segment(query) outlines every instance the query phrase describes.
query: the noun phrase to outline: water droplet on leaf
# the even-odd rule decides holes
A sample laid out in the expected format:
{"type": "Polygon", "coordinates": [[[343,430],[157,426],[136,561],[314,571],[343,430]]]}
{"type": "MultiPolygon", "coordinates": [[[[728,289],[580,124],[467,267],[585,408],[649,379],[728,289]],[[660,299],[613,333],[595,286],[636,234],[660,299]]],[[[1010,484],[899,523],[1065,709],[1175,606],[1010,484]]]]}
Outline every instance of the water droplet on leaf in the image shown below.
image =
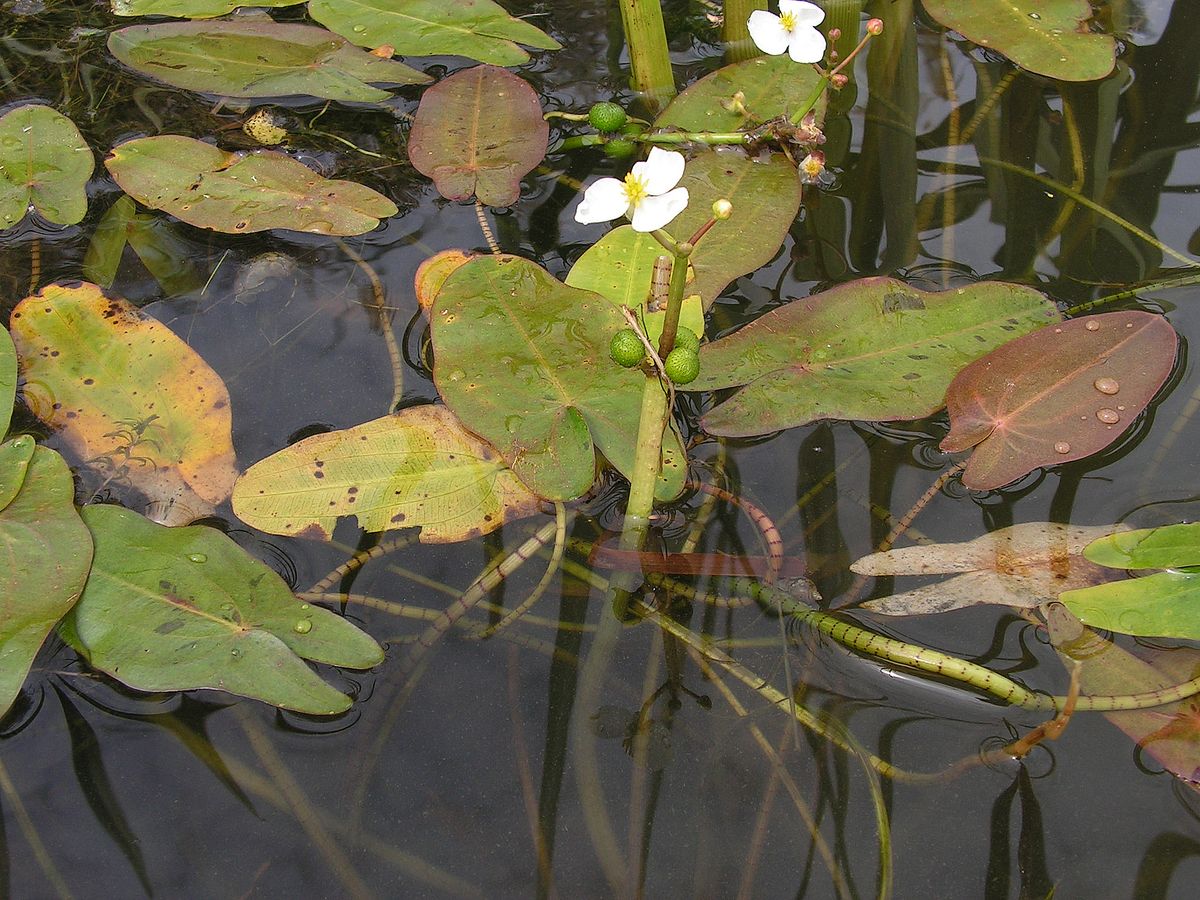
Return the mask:
{"type": "Polygon", "coordinates": [[[1095,331],[1099,330],[1100,326],[1098,322],[1092,321],[1088,321],[1085,325],[1085,329],[1091,331],[1095,331]]]}
{"type": "Polygon", "coordinates": [[[1119,392],[1120,386],[1117,380],[1110,377],[1102,377],[1094,380],[1094,386],[1096,390],[1108,395],[1113,395],[1119,392]]]}
{"type": "Polygon", "coordinates": [[[1054,451],[1061,454],[1068,454],[1071,450],[1071,446],[1068,442],[1062,441],[1054,443],[1054,451]]]}
{"type": "Polygon", "coordinates": [[[188,559],[195,563],[206,563],[208,558],[206,554],[202,553],[192,553],[188,555],[188,559]]]}
{"type": "Polygon", "coordinates": [[[1096,412],[1097,419],[1106,424],[1114,424],[1120,421],[1120,416],[1117,411],[1110,408],[1102,408],[1096,412]]]}
{"type": "Polygon", "coordinates": [[[311,620],[303,619],[297,621],[293,626],[293,631],[299,634],[306,634],[310,632],[312,628],[311,620]]]}

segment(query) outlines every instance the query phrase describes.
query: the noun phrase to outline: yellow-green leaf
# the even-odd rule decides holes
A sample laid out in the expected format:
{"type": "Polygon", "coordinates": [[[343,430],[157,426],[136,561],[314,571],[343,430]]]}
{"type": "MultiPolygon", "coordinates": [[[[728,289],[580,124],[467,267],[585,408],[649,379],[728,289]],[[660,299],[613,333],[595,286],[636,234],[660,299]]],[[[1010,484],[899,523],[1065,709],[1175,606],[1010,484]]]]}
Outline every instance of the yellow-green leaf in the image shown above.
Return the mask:
{"type": "Polygon", "coordinates": [[[131,140],[114,147],[104,164],[124,191],[149,208],[164,210],[189,224],[228,233],[245,233],[278,228],[322,234],[355,235],[374,229],[382,218],[396,214],[397,206],[375,190],[353,182],[327,179],[284,154],[263,150],[246,153],[226,152],[200,141],[177,134],[131,140]]]}
{"type": "Polygon", "coordinates": [[[233,495],[234,512],[247,523],[266,532],[329,539],[340,516],[356,516],[361,528],[369,532],[420,526],[422,542],[454,542],[489,532],[510,520],[536,513],[539,499],[518,480],[496,450],[464,429],[445,406],[414,407],[349,429],[309,437],[253,465],[237,483],[233,495]]]}
{"type": "Polygon", "coordinates": [[[213,505],[228,497],[236,475],[228,392],[220,378],[189,346],[166,327],[123,300],[106,297],[96,285],[77,282],[73,285],[52,285],[21,301],[13,311],[11,325],[24,382],[24,401],[39,418],[57,430],[79,460],[121,475],[153,499],[194,495],[213,505]]]}

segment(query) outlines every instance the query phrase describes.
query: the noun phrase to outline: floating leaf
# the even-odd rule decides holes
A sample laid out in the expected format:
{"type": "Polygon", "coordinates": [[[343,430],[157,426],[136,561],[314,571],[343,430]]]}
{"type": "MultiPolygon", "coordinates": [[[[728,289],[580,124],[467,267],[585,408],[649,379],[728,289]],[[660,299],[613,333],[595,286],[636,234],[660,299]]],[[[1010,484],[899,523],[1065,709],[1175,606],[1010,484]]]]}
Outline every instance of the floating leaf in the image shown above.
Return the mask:
{"type": "MultiPolygon", "coordinates": [[[[656,342],[661,334],[666,311],[646,312],[647,303],[655,260],[667,251],[651,234],[634,231],[630,225],[622,225],[608,232],[575,262],[566,279],[566,285],[597,293],[609,300],[619,309],[623,306],[642,311],[645,329],[650,340],[656,342]]],[[[684,298],[679,324],[701,336],[704,332],[704,312],[700,296],[693,294],[684,298]]]]}
{"type": "Polygon", "coordinates": [[[707,310],[728,284],[739,276],[756,270],[775,257],[798,213],[801,200],[801,184],[795,167],[779,154],[770,154],[763,160],[752,159],[740,150],[727,149],[718,151],[702,151],[687,162],[680,185],[689,191],[689,205],[667,228],[678,240],[685,240],[711,218],[713,201],[729,198],[733,205],[732,219],[718,223],[697,245],[689,260],[696,274],[688,290],[699,294],[707,310]]]}
{"type": "Polygon", "coordinates": [[[141,16],[170,16],[182,18],[199,19],[212,18],[224,15],[240,7],[277,8],[297,5],[305,0],[110,0],[110,8],[115,15],[124,17],[141,16]]]}
{"type": "MultiPolygon", "coordinates": [[[[673,100],[654,123],[656,128],[673,127],[689,131],[732,132],[750,129],[778,116],[791,113],[802,106],[818,86],[819,76],[815,68],[796,64],[786,54],[778,56],[763,56],[726,66],[693,83],[673,100]],[[734,101],[734,95],[741,91],[740,109],[734,101]]],[[[825,107],[822,101],[815,108],[819,117],[825,107]]]]}
{"type": "MultiPolygon", "coordinates": [[[[452,272],[436,298],[431,324],[435,353],[434,378],[441,396],[464,425],[498,448],[521,480],[541,497],[569,500],[586,492],[594,481],[597,448],[624,474],[632,470],[645,377],[639,371],[624,369],[608,358],[612,335],[626,324],[620,313],[600,296],[565,286],[529,260],[504,254],[476,258],[452,272]]],[[[674,429],[666,429],[662,471],[656,493],[662,500],[678,496],[685,477],[685,457],[674,429]]]]}
{"type": "Polygon", "coordinates": [[[1125,531],[1096,540],[1085,549],[1085,556],[1091,561],[1100,565],[1121,569],[1140,569],[1194,566],[1200,565],[1200,523],[1166,525],[1156,528],[1125,531]]]}
{"type": "Polygon", "coordinates": [[[4,443],[0,443],[0,512],[9,505],[17,495],[25,481],[29,464],[32,459],[36,443],[32,437],[23,435],[4,443]]]}
{"type": "Polygon", "coordinates": [[[4,436],[8,429],[15,400],[17,365],[15,348],[8,332],[4,327],[0,325],[0,439],[4,436]]]}
{"type": "Polygon", "coordinates": [[[940,445],[948,453],[975,447],[962,481],[971,489],[988,490],[1004,486],[1036,468],[1088,457],[1114,442],[1149,403],[1170,374],[1179,340],[1170,324],[1160,316],[1136,311],[1109,313],[1081,318],[1043,329],[1014,340],[968,366],[956,376],[945,394],[952,428],[940,445]]]}
{"type": "Polygon", "coordinates": [[[943,292],[925,292],[889,278],[868,278],[845,284],[773,310],[734,334],[702,348],[700,376],[686,390],[711,390],[745,384],[746,388],[707,413],[702,426],[712,434],[738,436],[762,434],[827,418],[877,421],[920,418],[940,409],[948,383],[964,365],[1016,336],[1059,318],[1055,306],[1032,288],[990,281],[943,292]]]}
{"type": "MultiPolygon", "coordinates": [[[[1189,681],[1200,673],[1200,652],[1193,648],[1158,650],[1140,647],[1136,656],[1084,627],[1062,604],[1050,604],[1045,611],[1051,641],[1066,664],[1071,667],[1078,665],[1081,694],[1095,696],[1125,695],[1158,691],[1189,681]]],[[[1160,761],[1166,768],[1193,788],[1200,787],[1200,698],[1193,697],[1150,709],[1103,713],[1106,718],[1133,739],[1142,750],[1160,761]]]]}
{"type": "Polygon", "coordinates": [[[217,504],[229,496],[236,475],[228,392],[218,375],[172,331],[123,300],[106,298],[95,284],[77,283],[73,286],[51,285],[16,305],[11,322],[25,385],[24,399],[35,415],[56,429],[79,459],[119,474],[152,498],[173,498],[192,491],[208,504],[217,504]]]}
{"type": "Polygon", "coordinates": [[[1200,573],[1164,572],[1149,576],[1113,582],[1063,593],[1058,599],[1082,621],[1090,626],[1133,635],[1200,639],[1200,573]]]}
{"type": "Polygon", "coordinates": [[[1004,55],[1020,66],[1048,77],[1068,81],[1089,81],[1103,78],[1111,72],[1115,63],[1115,41],[1112,36],[1092,32],[1087,23],[1093,12],[1087,0],[924,0],[924,9],[942,25],[959,33],[973,42],[1004,55]]]}
{"type": "Polygon", "coordinates": [[[0,567],[0,718],[4,715],[19,692],[44,638],[81,595],[92,558],[92,542],[73,505],[74,485],[70,471],[57,453],[46,448],[36,448],[32,436],[23,436],[0,446],[0,559],[5,561],[0,567]]]}
{"type": "Polygon", "coordinates": [[[342,431],[314,435],[280,451],[251,467],[234,487],[233,510],[246,523],[270,533],[329,539],[340,516],[357,516],[359,526],[369,532],[419,525],[423,542],[461,541],[493,530],[508,521],[536,513],[540,500],[520,483],[494,449],[465,430],[444,406],[418,406],[342,431]]]}
{"type": "Polygon", "coordinates": [[[94,159],[88,146],[72,121],[50,107],[39,105],[24,105],[11,110],[0,118],[0,229],[7,229],[23,219],[30,205],[48,221],[61,225],[74,225],[82,219],[87,209],[86,185],[94,168],[94,159]]]}
{"type": "Polygon", "coordinates": [[[327,610],[298,602],[278,575],[218,530],[201,526],[170,528],[159,526],[130,511],[114,506],[89,506],[82,513],[95,543],[95,557],[84,593],[60,629],[65,639],[97,668],[135,689],[149,691],[216,689],[259,699],[280,707],[317,715],[340,713],[350,706],[350,699],[323,682],[301,659],[360,669],[378,664],[384,655],[375,641],[343,618],[327,610]]]}
{"type": "Polygon", "coordinates": [[[415,116],[408,144],[408,155],[416,170],[432,178],[440,194],[450,200],[467,200],[473,195],[489,206],[510,206],[520,198],[520,180],[544,158],[549,131],[535,90],[519,77],[495,66],[476,66],[448,77],[426,91],[415,116]]]}
{"type": "Polygon", "coordinates": [[[459,55],[502,66],[520,65],[528,61],[530,56],[515,43],[548,50],[560,49],[561,45],[526,21],[509,16],[502,7],[488,0],[310,0],[308,11],[313,18],[357,44],[369,47],[392,46],[397,53],[409,55],[459,55]]]}
{"type": "Polygon", "coordinates": [[[426,259],[419,265],[414,277],[414,288],[419,307],[428,316],[438,293],[445,281],[453,271],[473,258],[477,254],[457,249],[449,249],[440,252],[426,259]]]}
{"type": "Polygon", "coordinates": [[[322,234],[355,235],[377,228],[380,218],[394,215],[398,209],[389,199],[369,188],[349,181],[329,180],[283,154],[264,150],[232,154],[200,141],[176,134],[131,140],[114,147],[104,163],[121,188],[147,207],[163,210],[192,225],[229,233],[246,233],[276,228],[322,234]]]}
{"type": "Polygon", "coordinates": [[[370,54],[338,36],[320,28],[256,18],[248,21],[184,22],[129,26],[111,33],[107,47],[118,60],[142,74],[180,88],[232,97],[263,97],[302,95],[341,101],[373,103],[389,99],[391,94],[368,83],[413,84],[429,82],[428,77],[398,62],[370,54]]]}
{"type": "Polygon", "coordinates": [[[1065,590],[1097,584],[1115,576],[1083,558],[1083,549],[1088,543],[1120,526],[1078,526],[1033,521],[999,529],[968,542],[913,546],[867,555],[851,565],[852,572],[873,577],[961,573],[954,578],[862,604],[866,608],[885,615],[926,615],[982,604],[997,604],[1030,609],[1055,599],[1065,590]]]}

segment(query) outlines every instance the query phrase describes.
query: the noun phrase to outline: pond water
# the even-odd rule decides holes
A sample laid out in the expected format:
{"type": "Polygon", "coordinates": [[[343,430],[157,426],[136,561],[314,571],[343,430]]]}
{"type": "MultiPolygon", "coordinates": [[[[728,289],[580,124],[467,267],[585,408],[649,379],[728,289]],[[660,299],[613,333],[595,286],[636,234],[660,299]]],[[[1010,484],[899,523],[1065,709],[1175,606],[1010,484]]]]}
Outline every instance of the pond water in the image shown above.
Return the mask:
{"type": "MultiPolygon", "coordinates": [[[[787,694],[860,748],[931,780],[882,778],[724,672],[708,676],[650,623],[624,625],[598,678],[585,678],[597,628],[613,613],[587,562],[589,544],[621,526],[625,481],[609,475],[572,520],[566,566],[528,616],[486,641],[453,632],[439,641],[415,680],[399,671],[405,643],[425,627],[423,611],[444,609],[503,550],[554,518],[543,514],[470,542],[400,547],[341,579],[349,617],[388,647],[386,662],[367,673],[321,669],[323,676],[356,699],[350,713],[325,720],[211,692],[140,694],[91,672],[53,638],[1,729],[0,895],[83,897],[817,897],[877,895],[881,861],[878,803],[887,811],[895,897],[1191,897],[1200,874],[1200,797],[1098,713],[1077,713],[1063,734],[1017,762],[988,755],[1048,717],[848,653],[800,626],[786,628],[757,606],[729,609],[697,604],[676,614],[694,632],[721,638],[748,670],[787,694]],[[655,693],[681,663],[682,688],[655,693]],[[644,703],[642,736],[625,740],[644,703]]],[[[927,290],[1001,279],[1036,286],[1064,308],[1184,272],[1161,248],[1198,248],[1200,10],[1194,2],[1101,3],[1123,36],[1117,69],[1101,83],[1064,84],[1026,73],[892,4],[877,4],[892,37],[858,62],[857,101],[847,94],[827,133],[832,185],[806,190],[805,208],[773,262],[729,286],[710,311],[708,338],[730,332],[780,304],[862,276],[887,273],[927,290]],[[1067,203],[1043,184],[980,161],[985,152],[1072,186],[1091,203],[1067,203]]],[[[243,469],[306,435],[367,422],[388,412],[394,379],[381,329],[390,326],[403,349],[403,405],[434,401],[428,329],[411,287],[418,264],[441,249],[489,250],[473,204],[448,202],[406,162],[406,119],[364,106],[285,102],[287,115],[379,155],[361,154],[321,134],[298,135],[288,152],[327,175],[363,182],[395,200],[401,212],[347,245],[379,275],[388,308],[382,323],[364,270],[331,238],[280,231],[238,237],[179,225],[172,294],[127,252],[112,288],[181,335],[230,388],[235,447],[243,469]]],[[[953,460],[938,451],[946,414],[895,425],[826,421],[750,440],[715,440],[698,432],[699,394],[682,402],[695,473],[722,469],[736,493],[762,508],[781,529],[789,568],[803,569],[832,604],[848,600],[851,562],[869,553],[953,460]]],[[[972,493],[953,480],[916,518],[911,538],[955,542],[1019,522],[1158,525],[1197,517],[1196,399],[1200,386],[1187,346],[1200,329],[1200,287],[1139,290],[1105,308],[1163,311],[1183,342],[1173,377],[1132,431],[1102,454],[1034,474],[1001,491],[972,493]]],[[[69,114],[98,155],[129,137],[178,132],[243,148],[243,108],[161,86],[118,66],[104,47],[115,20],[94,2],[5,3],[0,16],[0,79],[4,109],[36,99],[69,114]]],[[[582,110],[601,99],[631,100],[616,4],[599,0],[505,1],[564,45],[515,70],[536,88],[545,109],[582,110]]],[[[623,173],[626,163],[586,150],[551,156],[523,182],[519,205],[487,214],[498,245],[562,276],[601,231],[573,221],[577,182],[623,173]]],[[[870,622],[880,631],[986,665],[1038,690],[1064,694],[1069,680],[1043,630],[998,606],[870,622]]],[[[30,218],[0,235],[0,313],[6,318],[31,281],[77,280],[96,223],[121,191],[98,167],[83,223],[62,230],[30,218]]],[[[248,530],[224,504],[207,520],[304,590],[375,539],[345,522],[327,544],[248,530]]],[[[677,552],[701,514],[700,552],[762,555],[758,529],[733,505],[695,495],[661,510],[651,546],[677,552]]],[[[708,2],[664,3],[676,76],[682,86],[723,64],[708,2]]],[[[539,556],[511,576],[466,622],[485,625],[530,595],[546,566],[539,556]]],[[[138,497],[80,471],[77,502],[110,499],[140,509],[138,497]]],[[[471,63],[446,56],[408,61],[438,77],[471,63]]],[[[19,406],[14,426],[61,443],[19,406]]],[[[885,578],[867,584],[872,597],[919,582],[885,578]]],[[[415,112],[421,89],[402,88],[400,111],[415,112]]],[[[729,583],[699,575],[691,582],[727,592],[729,583]]]]}

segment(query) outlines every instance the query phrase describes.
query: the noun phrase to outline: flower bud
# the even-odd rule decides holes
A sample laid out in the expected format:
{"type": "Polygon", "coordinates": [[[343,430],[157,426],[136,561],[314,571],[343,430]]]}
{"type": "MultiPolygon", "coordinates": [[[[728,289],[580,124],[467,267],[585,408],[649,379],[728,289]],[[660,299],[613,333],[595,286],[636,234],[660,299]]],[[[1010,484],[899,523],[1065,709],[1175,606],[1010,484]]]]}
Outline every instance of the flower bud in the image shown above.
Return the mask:
{"type": "Polygon", "coordinates": [[[732,215],[733,209],[732,203],[728,199],[722,198],[715,201],[712,205],[712,213],[714,218],[720,220],[727,220],[732,215]]]}
{"type": "Polygon", "coordinates": [[[830,41],[837,41],[841,36],[841,29],[834,27],[829,30],[828,35],[830,41]]]}
{"type": "Polygon", "coordinates": [[[848,83],[848,76],[842,73],[836,73],[831,76],[830,80],[833,87],[840,90],[842,88],[848,83]]]}
{"type": "Polygon", "coordinates": [[[867,22],[866,29],[869,34],[874,35],[878,35],[882,33],[884,29],[884,24],[882,20],[878,18],[872,18],[867,22]]]}

